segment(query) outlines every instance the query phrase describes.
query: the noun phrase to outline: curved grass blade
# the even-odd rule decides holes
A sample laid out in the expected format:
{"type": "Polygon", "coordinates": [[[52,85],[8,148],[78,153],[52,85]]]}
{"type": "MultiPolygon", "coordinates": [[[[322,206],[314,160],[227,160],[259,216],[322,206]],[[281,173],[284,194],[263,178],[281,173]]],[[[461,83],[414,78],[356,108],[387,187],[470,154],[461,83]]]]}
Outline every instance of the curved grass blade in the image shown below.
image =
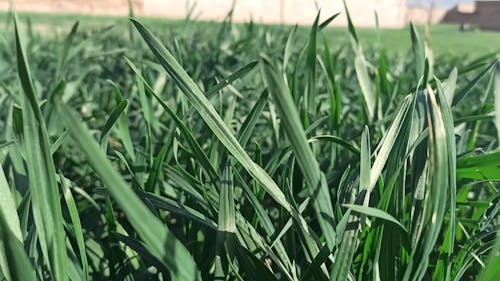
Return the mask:
{"type": "Polygon", "coordinates": [[[191,219],[212,229],[217,230],[217,224],[213,220],[202,213],[185,205],[168,198],[157,195],[152,193],[146,192],[143,192],[138,195],[149,202],[158,209],[162,209],[179,215],[186,218],[191,219]]]}
{"type": "Polygon", "coordinates": [[[360,154],[360,149],[355,146],[347,141],[339,137],[332,135],[319,135],[311,138],[307,141],[310,143],[317,141],[329,141],[336,144],[341,146],[346,149],[347,149],[356,154],[360,154]]]}
{"type": "Polygon", "coordinates": [[[374,217],[379,218],[392,223],[398,226],[403,230],[407,232],[406,228],[396,219],[385,211],[375,208],[358,205],[352,204],[344,204],[341,206],[348,208],[354,212],[360,213],[365,215],[374,217]]]}
{"type": "Polygon", "coordinates": [[[166,265],[172,273],[174,280],[183,281],[190,281],[201,280],[200,274],[193,258],[187,250],[158,218],[154,216],[151,212],[131,189],[123,179],[120,174],[116,171],[100,149],[96,141],[89,135],[88,131],[70,108],[63,104],[58,104],[58,110],[65,122],[75,142],[84,153],[89,161],[92,167],[109,191],[111,195],[122,208],[131,224],[138,233],[145,243],[149,251],[166,265]]]}
{"type": "Polygon", "coordinates": [[[160,63],[174,80],[178,86],[194,106],[205,122],[219,140],[254,179],[261,184],[271,197],[284,208],[291,213],[292,209],[284,194],[267,172],[254,162],[238,142],[210,102],[206,98],[193,80],[189,76],[168,50],[163,46],[157,38],[139,22],[131,20],[160,63]]]}

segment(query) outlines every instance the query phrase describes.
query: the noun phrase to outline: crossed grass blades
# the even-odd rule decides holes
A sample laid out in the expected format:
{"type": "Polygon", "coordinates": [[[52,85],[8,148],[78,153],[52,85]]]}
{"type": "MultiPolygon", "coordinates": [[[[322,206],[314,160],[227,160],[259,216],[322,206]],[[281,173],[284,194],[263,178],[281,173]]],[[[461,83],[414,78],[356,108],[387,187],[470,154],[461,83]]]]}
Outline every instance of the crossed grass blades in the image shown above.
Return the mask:
{"type": "Polygon", "coordinates": [[[64,39],[37,34],[30,22],[26,33],[17,19],[0,42],[0,128],[0,280],[426,280],[496,280],[500,273],[499,203],[500,157],[500,75],[497,54],[471,54],[467,58],[433,57],[432,41],[422,42],[416,28],[410,25],[408,40],[412,40],[412,48],[393,55],[375,45],[363,46],[349,17],[348,38],[327,38],[327,27],[337,14],[320,23],[319,13],[307,35],[304,27],[275,27],[232,23],[231,14],[219,25],[200,24],[189,20],[169,25],[151,24],[155,32],[133,19],[130,26],[103,27],[95,30],[80,30],[77,22],[64,39]]]}

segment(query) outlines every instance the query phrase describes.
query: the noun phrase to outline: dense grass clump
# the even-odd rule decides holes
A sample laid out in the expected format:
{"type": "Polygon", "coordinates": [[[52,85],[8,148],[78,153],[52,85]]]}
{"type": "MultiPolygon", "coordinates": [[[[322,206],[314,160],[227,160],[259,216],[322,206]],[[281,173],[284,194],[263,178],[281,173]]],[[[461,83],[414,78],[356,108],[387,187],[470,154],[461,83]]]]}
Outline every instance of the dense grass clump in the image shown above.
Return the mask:
{"type": "Polygon", "coordinates": [[[303,27],[268,27],[254,24],[234,25],[230,16],[220,25],[186,22],[148,27],[133,19],[130,25],[81,30],[76,23],[65,38],[32,31],[38,27],[21,28],[17,20],[2,33],[0,56],[0,280],[333,280],[496,280],[500,267],[499,209],[500,167],[500,76],[498,54],[473,54],[465,58],[432,56],[432,36],[425,43],[412,25],[407,32],[411,48],[390,53],[376,44],[366,45],[349,21],[348,38],[330,39],[326,32],[335,15],[320,23],[319,16],[305,35],[303,27]]]}

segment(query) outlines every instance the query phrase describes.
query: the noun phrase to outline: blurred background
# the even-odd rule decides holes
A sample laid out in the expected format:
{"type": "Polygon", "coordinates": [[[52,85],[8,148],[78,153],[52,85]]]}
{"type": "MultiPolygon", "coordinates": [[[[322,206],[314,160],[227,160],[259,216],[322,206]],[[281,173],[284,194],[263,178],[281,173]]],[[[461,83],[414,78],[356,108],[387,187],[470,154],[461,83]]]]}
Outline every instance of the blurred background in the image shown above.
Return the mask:
{"type": "MultiPolygon", "coordinates": [[[[234,8],[233,20],[237,22],[246,22],[250,20],[261,23],[304,24],[310,24],[320,8],[324,17],[343,10],[343,4],[341,0],[242,0],[235,1],[229,0],[80,0],[0,0],[0,10],[7,11],[12,8],[14,1],[17,12],[51,13],[126,16],[132,11],[136,16],[163,17],[174,19],[184,18],[188,15],[199,20],[223,20],[230,9],[234,8]]],[[[464,30],[480,29],[485,30],[500,30],[500,1],[486,0],[471,1],[464,0],[347,0],[347,4],[350,9],[354,23],[360,27],[374,27],[376,20],[375,11],[378,15],[379,26],[386,28],[402,28],[410,21],[417,24],[434,23],[457,24],[464,30]]],[[[332,24],[341,26],[347,23],[343,12],[332,24]]]]}

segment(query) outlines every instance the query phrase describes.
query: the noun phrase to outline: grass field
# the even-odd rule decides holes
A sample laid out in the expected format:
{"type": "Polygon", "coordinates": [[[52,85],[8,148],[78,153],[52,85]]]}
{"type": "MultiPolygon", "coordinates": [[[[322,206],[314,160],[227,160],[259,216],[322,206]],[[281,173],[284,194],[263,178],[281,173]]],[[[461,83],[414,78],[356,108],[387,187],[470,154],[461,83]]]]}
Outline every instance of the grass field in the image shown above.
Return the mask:
{"type": "MultiPolygon", "coordinates": [[[[460,32],[458,25],[443,25],[433,25],[430,29],[431,39],[430,43],[434,52],[438,55],[444,55],[473,56],[477,54],[484,54],[500,51],[500,36],[498,32],[475,31],[469,32],[460,32]]],[[[20,19],[24,21],[30,19],[34,25],[39,25],[52,27],[56,26],[61,33],[67,30],[77,19],[81,24],[82,29],[109,25],[124,26],[128,24],[128,19],[124,17],[108,16],[102,16],[51,14],[23,13],[19,15],[20,19]]],[[[378,33],[375,29],[361,28],[357,30],[364,45],[377,44],[387,50],[397,52],[404,52],[410,48],[411,42],[408,38],[408,27],[401,29],[381,29],[378,33]]],[[[348,33],[347,29],[340,27],[329,27],[324,33],[327,38],[333,44],[339,41],[344,41],[348,39],[348,33]]],[[[179,20],[172,20],[156,18],[143,18],[142,21],[150,26],[177,26],[181,25],[183,21],[179,20]]],[[[0,21],[8,21],[8,13],[4,12],[0,14],[0,21]]],[[[205,26],[212,26],[216,29],[217,23],[199,23],[205,26]]],[[[417,27],[422,37],[424,33],[424,27],[417,27]]],[[[307,34],[308,27],[304,26],[300,28],[307,34]]]]}
{"type": "Polygon", "coordinates": [[[172,280],[176,281],[221,280],[339,281],[350,280],[466,280],[495,281],[500,275],[500,71],[497,33],[460,33],[450,26],[432,26],[430,43],[426,44],[421,29],[379,30],[327,27],[332,17],[323,22],[311,18],[311,27],[264,26],[251,23],[233,24],[230,17],[221,23],[90,17],[84,17],[75,25],[76,16],[18,15],[2,14],[0,38],[0,280],[172,280]]]}

